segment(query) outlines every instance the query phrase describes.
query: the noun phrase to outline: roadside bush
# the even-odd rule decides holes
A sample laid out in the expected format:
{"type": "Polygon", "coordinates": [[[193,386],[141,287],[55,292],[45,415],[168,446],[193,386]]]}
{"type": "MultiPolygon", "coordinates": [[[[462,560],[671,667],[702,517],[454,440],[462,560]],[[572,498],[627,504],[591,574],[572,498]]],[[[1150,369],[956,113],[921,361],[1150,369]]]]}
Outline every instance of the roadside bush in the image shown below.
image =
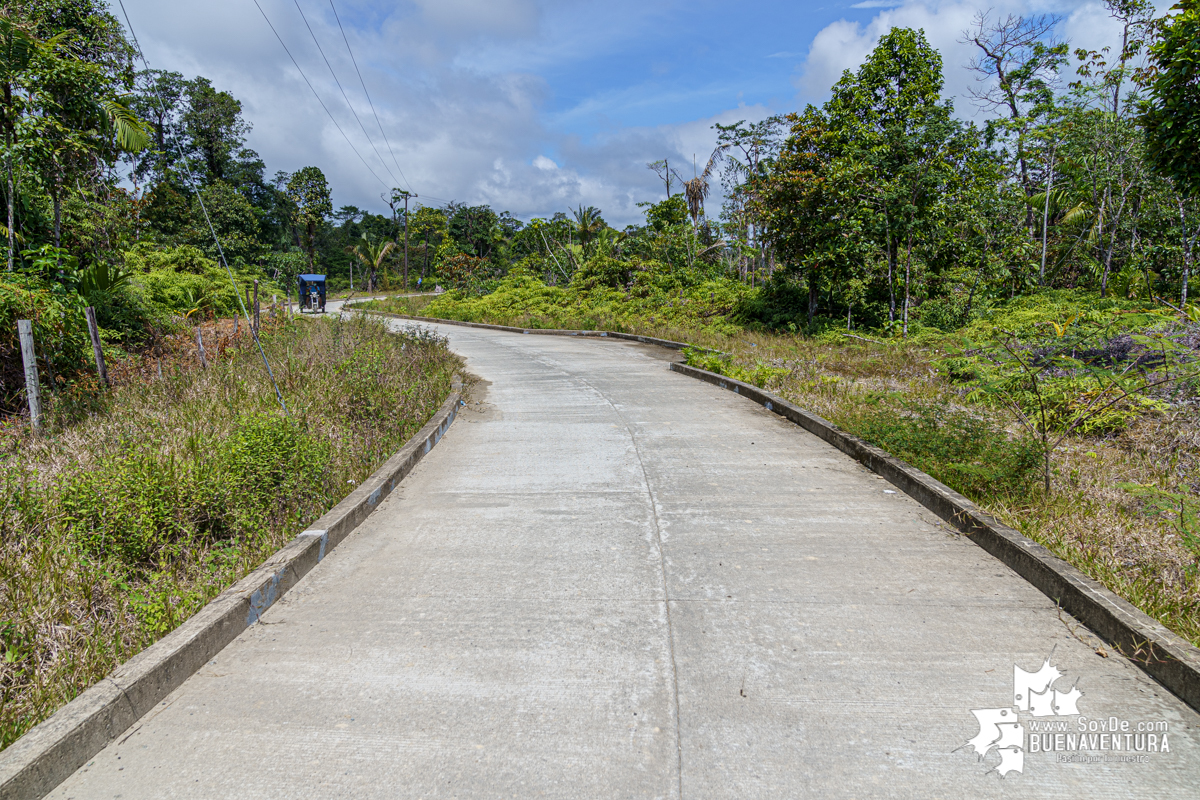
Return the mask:
{"type": "Polygon", "coordinates": [[[1024,497],[1040,476],[1042,453],[1039,443],[1029,436],[1011,438],[1003,428],[990,421],[966,412],[947,411],[943,408],[910,403],[902,408],[880,407],[858,413],[847,420],[850,431],[912,465],[975,500],[1024,497]]]}
{"type": "Polygon", "coordinates": [[[942,331],[953,331],[963,327],[978,315],[978,308],[968,308],[967,297],[960,294],[954,294],[927,300],[920,305],[917,310],[917,317],[924,326],[942,331]]]}
{"type": "Polygon", "coordinates": [[[440,406],[461,363],[440,336],[416,330],[395,334],[377,319],[264,321],[261,339],[291,413],[284,415],[256,348],[247,337],[204,331],[211,348],[208,369],[197,366],[191,335],[164,340],[163,372],[152,358],[108,391],[102,408],[69,426],[49,425],[49,435],[33,438],[24,424],[0,426],[0,732],[1,749],[120,663],[181,623],[340,500],[412,436],[440,406]]]}
{"type": "Polygon", "coordinates": [[[185,475],[181,475],[173,458],[161,459],[141,449],[132,449],[103,459],[68,479],[61,498],[63,522],[71,537],[89,552],[98,557],[114,556],[127,563],[134,564],[148,561],[164,544],[186,536],[189,532],[185,496],[189,494],[185,475]]]}
{"type": "Polygon", "coordinates": [[[83,313],[84,305],[78,294],[36,276],[17,273],[5,273],[0,279],[0,412],[15,413],[24,405],[24,371],[17,329],[17,319],[29,319],[32,323],[33,333],[44,381],[53,386],[56,378],[72,374],[84,363],[87,344],[83,313]]]}
{"type": "MultiPolygon", "coordinates": [[[[659,268],[658,262],[641,262],[627,290],[601,282],[618,276],[604,275],[605,267],[597,262],[595,270],[567,287],[549,286],[523,269],[498,282],[491,293],[480,296],[457,290],[448,292],[432,301],[421,313],[430,317],[538,328],[567,328],[624,330],[674,326],[730,334],[740,329],[730,320],[741,299],[751,289],[738,282],[725,279],[689,282],[697,276],[659,268]]],[[[366,308],[403,313],[406,308],[400,300],[368,304],[366,308]]]]}
{"type": "MultiPolygon", "coordinates": [[[[132,272],[132,282],[139,287],[144,298],[151,306],[161,312],[184,314],[195,309],[207,317],[230,316],[238,311],[238,290],[231,284],[228,271],[198,248],[186,245],[159,249],[148,243],[140,243],[125,254],[126,268],[132,272]]],[[[235,271],[234,276],[238,286],[244,287],[252,283],[256,276],[235,271]]],[[[268,295],[278,288],[264,283],[259,288],[268,295]]]]}

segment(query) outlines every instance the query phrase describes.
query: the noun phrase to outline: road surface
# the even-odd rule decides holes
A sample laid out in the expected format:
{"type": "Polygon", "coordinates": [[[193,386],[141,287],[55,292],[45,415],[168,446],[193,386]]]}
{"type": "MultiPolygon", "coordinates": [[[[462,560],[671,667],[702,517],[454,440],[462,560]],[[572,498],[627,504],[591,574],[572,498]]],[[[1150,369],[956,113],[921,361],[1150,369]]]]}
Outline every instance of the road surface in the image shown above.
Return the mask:
{"type": "Polygon", "coordinates": [[[1097,656],[1094,639],[1021,578],[886,482],[816,438],[742,398],[668,370],[669,351],[631,343],[506,333],[442,326],[481,383],[447,435],[368,521],[229,647],[50,796],[80,798],[852,798],[1194,798],[1200,795],[1200,718],[1121,656],[1097,656]],[[1081,715],[1041,716],[1013,711],[1015,666],[1034,674],[1047,662],[1061,677],[1043,673],[1035,705],[1058,692],[1061,710],[1074,701],[1081,715]],[[1015,718],[978,740],[986,760],[965,744],[989,724],[1015,718]],[[1057,752],[1054,734],[1032,736],[1034,725],[1064,726],[1057,752]],[[1120,752],[1100,731],[1116,719],[1120,752]],[[1097,739],[1077,741],[1081,717],[1097,739]],[[976,714],[1007,707],[1005,719],[976,714]]]}

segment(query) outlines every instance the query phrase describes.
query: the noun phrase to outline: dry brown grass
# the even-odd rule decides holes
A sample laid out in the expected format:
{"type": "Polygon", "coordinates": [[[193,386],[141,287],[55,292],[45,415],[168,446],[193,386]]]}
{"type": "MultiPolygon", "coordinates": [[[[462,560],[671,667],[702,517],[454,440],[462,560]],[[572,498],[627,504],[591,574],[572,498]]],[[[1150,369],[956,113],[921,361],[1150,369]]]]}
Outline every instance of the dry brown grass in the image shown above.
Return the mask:
{"type": "MultiPolygon", "coordinates": [[[[1074,437],[1055,453],[1051,494],[1033,485],[1022,496],[972,497],[997,516],[1119,594],[1180,635],[1200,646],[1200,577],[1197,573],[1197,553],[1186,546],[1172,520],[1146,511],[1143,503],[1120,484],[1137,484],[1196,495],[1200,489],[1200,431],[1191,406],[1145,417],[1122,433],[1099,437],[1074,437]]],[[[934,362],[942,354],[930,348],[897,344],[827,344],[799,338],[749,335],[724,344],[734,364],[748,371],[765,362],[782,370],[764,382],[769,390],[854,432],[855,416],[882,393],[895,393],[895,400],[964,409],[990,417],[1016,435],[1020,429],[1014,419],[995,409],[965,404],[961,389],[940,375],[934,362]]]]}

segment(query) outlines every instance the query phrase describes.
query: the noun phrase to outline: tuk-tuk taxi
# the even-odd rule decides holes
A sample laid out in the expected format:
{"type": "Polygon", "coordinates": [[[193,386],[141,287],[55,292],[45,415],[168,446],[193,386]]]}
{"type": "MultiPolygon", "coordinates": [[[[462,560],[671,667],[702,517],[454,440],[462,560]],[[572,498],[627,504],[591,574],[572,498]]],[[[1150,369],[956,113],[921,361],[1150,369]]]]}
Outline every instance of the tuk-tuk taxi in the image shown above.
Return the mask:
{"type": "Polygon", "coordinates": [[[299,292],[299,305],[301,313],[308,311],[312,313],[325,313],[326,297],[326,276],[322,274],[302,274],[298,276],[299,292]]]}

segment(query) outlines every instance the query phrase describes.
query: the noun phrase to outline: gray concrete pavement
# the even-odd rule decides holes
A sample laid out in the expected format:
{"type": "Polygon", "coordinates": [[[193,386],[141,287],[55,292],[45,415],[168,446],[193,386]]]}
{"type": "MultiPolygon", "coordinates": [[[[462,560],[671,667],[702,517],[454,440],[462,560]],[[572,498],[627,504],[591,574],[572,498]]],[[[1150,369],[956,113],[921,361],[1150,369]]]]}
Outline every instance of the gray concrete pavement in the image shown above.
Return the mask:
{"type": "MultiPolygon", "coordinates": [[[[442,329],[482,381],[458,422],[375,514],[274,608],[139,724],[58,788],[52,797],[121,798],[780,798],[1195,797],[1200,795],[1200,718],[1120,656],[1099,657],[1088,631],[1068,628],[1049,599],[891,486],[810,434],[729,393],[666,370],[668,352],[629,343],[511,334],[446,326],[442,329]],[[1098,762],[1060,761],[1081,751],[1039,752],[1022,736],[1023,768],[1000,778],[995,747],[983,762],[963,744],[981,731],[971,711],[1013,706],[1014,665],[1035,673],[1047,658],[1062,675],[1051,689],[1081,689],[1078,710],[1087,720],[1157,726],[1170,752],[1124,751],[1088,751],[1098,762]],[[1129,755],[1146,762],[1102,760],[1129,755]]],[[[1080,716],[1040,717],[1018,713],[1025,732],[1045,722],[1078,732],[1080,716]]]]}

